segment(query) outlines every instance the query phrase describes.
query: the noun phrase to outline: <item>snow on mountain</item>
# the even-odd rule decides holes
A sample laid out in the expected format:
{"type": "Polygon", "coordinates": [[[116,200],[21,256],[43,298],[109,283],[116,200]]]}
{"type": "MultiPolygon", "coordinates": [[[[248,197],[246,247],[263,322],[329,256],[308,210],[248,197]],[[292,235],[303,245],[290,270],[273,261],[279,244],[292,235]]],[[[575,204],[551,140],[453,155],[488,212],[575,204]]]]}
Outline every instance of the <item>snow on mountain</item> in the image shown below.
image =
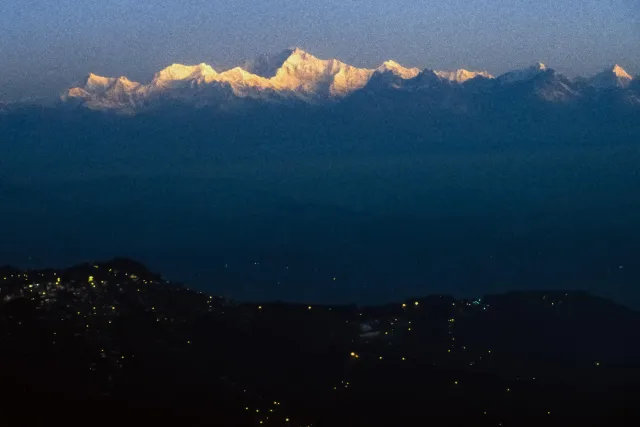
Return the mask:
{"type": "Polygon", "coordinates": [[[403,66],[392,60],[386,61],[375,70],[378,73],[391,73],[403,79],[410,79],[415,77],[422,71],[417,68],[407,68],[403,66]]]}
{"type": "Polygon", "coordinates": [[[369,83],[369,88],[373,89],[382,87],[409,90],[426,90],[438,87],[449,86],[453,83],[461,84],[477,77],[482,77],[488,79],[492,79],[495,77],[484,71],[470,71],[462,69],[451,71],[438,71],[427,69],[421,71],[417,68],[406,68],[393,61],[387,61],[376,69],[369,83]]]}
{"type": "Polygon", "coordinates": [[[292,91],[308,97],[342,97],[365,86],[374,71],[369,69],[360,69],[344,63],[336,59],[322,60],[296,47],[278,69],[275,75],[270,80],[278,89],[292,91]]]}
{"type": "Polygon", "coordinates": [[[232,69],[219,74],[217,80],[218,82],[227,84],[232,88],[234,95],[241,97],[247,97],[260,99],[264,98],[267,94],[274,94],[279,89],[268,79],[251,73],[239,67],[236,67],[232,69]]]}
{"type": "Polygon", "coordinates": [[[115,79],[101,76],[91,73],[90,73],[86,80],[85,85],[86,90],[105,90],[112,85],[115,81],[115,79]]]}
{"type": "Polygon", "coordinates": [[[589,83],[593,86],[600,89],[623,88],[627,88],[634,78],[626,72],[623,68],[616,64],[610,68],[596,75],[589,80],[589,83]]]}
{"type": "Polygon", "coordinates": [[[366,85],[367,91],[371,92],[375,92],[379,90],[392,89],[403,89],[408,88],[411,84],[412,79],[414,79],[422,72],[417,68],[407,68],[392,60],[388,60],[375,69],[368,81],[366,85]]]}
{"type": "Polygon", "coordinates": [[[275,55],[263,55],[253,61],[247,61],[243,66],[244,70],[256,76],[263,78],[262,84],[268,81],[268,86],[280,92],[293,94],[306,99],[342,97],[364,86],[375,70],[362,69],[348,65],[336,59],[322,60],[297,47],[288,49],[275,55]]]}
{"type": "Polygon", "coordinates": [[[547,67],[543,63],[538,63],[534,65],[524,69],[520,69],[508,72],[498,77],[497,80],[499,83],[506,84],[511,84],[529,80],[546,71],[547,71],[547,67]]]}
{"type": "Polygon", "coordinates": [[[155,74],[150,86],[154,88],[167,88],[184,87],[184,85],[210,83],[216,80],[218,73],[207,64],[202,63],[198,65],[189,66],[181,64],[174,64],[166,68],[155,74]]]}
{"type": "Polygon", "coordinates": [[[489,79],[494,79],[494,76],[485,71],[469,71],[465,69],[460,69],[452,71],[433,71],[437,76],[441,78],[452,82],[463,83],[469,80],[473,79],[477,77],[481,77],[489,79]]]}
{"type": "Polygon", "coordinates": [[[278,70],[282,65],[292,54],[295,48],[290,48],[277,53],[278,54],[264,54],[254,59],[245,61],[240,67],[250,73],[269,79],[275,76],[278,70]]]}
{"type": "Polygon", "coordinates": [[[230,87],[236,96],[270,100],[274,98],[300,98],[308,101],[343,97],[363,87],[369,80],[374,70],[356,68],[335,59],[323,60],[295,47],[273,57],[264,57],[252,64],[248,67],[265,75],[263,76],[252,73],[242,68],[237,67],[219,74],[207,64],[191,65],[174,64],[157,73],[149,85],[142,85],[125,80],[103,77],[91,74],[83,87],[70,88],[64,99],[81,99],[89,108],[102,109],[117,109],[119,101],[128,108],[133,107],[144,99],[153,98],[175,98],[183,100],[193,98],[193,94],[184,91],[198,91],[202,96],[230,87]]]}
{"type": "Polygon", "coordinates": [[[62,99],[69,101],[75,100],[92,109],[131,112],[160,105],[165,100],[175,100],[196,106],[213,105],[222,106],[239,99],[245,98],[269,102],[296,100],[313,103],[339,100],[365,87],[367,92],[374,95],[388,89],[420,93],[429,91],[432,100],[462,100],[465,93],[490,94],[501,88],[506,91],[516,90],[523,94],[535,94],[537,98],[553,102],[564,102],[581,97],[583,88],[589,85],[601,88],[619,87],[636,93],[638,85],[629,74],[617,65],[581,83],[569,80],[540,63],[527,68],[508,72],[496,78],[484,71],[469,71],[464,69],[441,71],[405,67],[392,60],[386,61],[376,69],[358,68],[334,59],[320,59],[298,48],[292,48],[274,55],[264,55],[243,65],[220,73],[205,63],[194,65],[173,64],[155,74],[151,82],[145,85],[130,81],[126,77],[112,78],[89,74],[83,86],[70,88],[62,99]]]}
{"type": "Polygon", "coordinates": [[[627,73],[623,68],[616,64],[615,64],[611,70],[618,78],[629,79],[629,80],[633,79],[632,76],[627,73]]]}
{"type": "Polygon", "coordinates": [[[64,99],[75,99],[83,101],[86,106],[91,109],[108,109],[135,110],[138,99],[140,96],[139,92],[143,87],[140,83],[130,81],[127,77],[111,78],[100,76],[90,73],[86,80],[84,87],[77,87],[69,89],[64,99]]]}
{"type": "Polygon", "coordinates": [[[134,110],[146,101],[152,101],[160,99],[174,99],[199,105],[206,105],[210,104],[208,97],[215,101],[222,95],[227,100],[229,90],[237,97],[241,98],[256,95],[274,87],[268,80],[245,71],[239,68],[235,68],[222,73],[218,73],[205,63],[196,65],[174,64],[156,73],[150,84],[143,85],[129,81],[125,78],[113,79],[90,74],[84,86],[69,89],[65,97],[66,100],[76,99],[82,100],[88,108],[105,110],[120,109],[127,111],[134,110]]]}

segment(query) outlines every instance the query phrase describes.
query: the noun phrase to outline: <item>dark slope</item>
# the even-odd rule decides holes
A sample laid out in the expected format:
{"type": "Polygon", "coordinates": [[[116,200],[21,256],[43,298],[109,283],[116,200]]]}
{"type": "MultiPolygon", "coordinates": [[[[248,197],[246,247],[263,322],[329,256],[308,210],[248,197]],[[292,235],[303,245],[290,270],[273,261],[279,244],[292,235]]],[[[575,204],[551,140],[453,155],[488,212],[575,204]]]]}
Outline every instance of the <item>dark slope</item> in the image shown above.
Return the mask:
{"type": "Polygon", "coordinates": [[[247,425],[382,426],[435,424],[446,425],[631,425],[638,414],[636,405],[640,382],[639,313],[581,292],[534,292],[494,295],[475,300],[458,300],[445,296],[432,296],[377,307],[292,305],[283,303],[241,304],[165,282],[136,262],[122,259],[104,263],[82,265],[63,270],[21,271],[3,269],[0,311],[0,365],[4,425],[28,425],[39,421],[77,423],[134,425],[161,423],[165,425],[247,425]]]}

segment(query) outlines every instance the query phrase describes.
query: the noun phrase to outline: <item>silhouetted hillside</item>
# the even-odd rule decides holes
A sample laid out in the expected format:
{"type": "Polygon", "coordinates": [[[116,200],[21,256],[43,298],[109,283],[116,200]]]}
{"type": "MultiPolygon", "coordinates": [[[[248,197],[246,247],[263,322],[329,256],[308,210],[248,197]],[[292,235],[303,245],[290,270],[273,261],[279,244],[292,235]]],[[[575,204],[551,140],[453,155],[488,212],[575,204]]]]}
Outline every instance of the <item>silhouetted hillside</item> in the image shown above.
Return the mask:
{"type": "Polygon", "coordinates": [[[0,367],[4,425],[29,425],[39,422],[135,425],[156,423],[188,425],[396,426],[401,425],[630,425],[638,414],[637,403],[640,381],[640,313],[582,292],[519,292],[468,300],[436,295],[380,306],[324,306],[278,303],[241,303],[209,295],[164,281],[133,260],[118,259],[103,263],[85,264],[64,270],[19,271],[3,267],[0,285],[0,367]]]}

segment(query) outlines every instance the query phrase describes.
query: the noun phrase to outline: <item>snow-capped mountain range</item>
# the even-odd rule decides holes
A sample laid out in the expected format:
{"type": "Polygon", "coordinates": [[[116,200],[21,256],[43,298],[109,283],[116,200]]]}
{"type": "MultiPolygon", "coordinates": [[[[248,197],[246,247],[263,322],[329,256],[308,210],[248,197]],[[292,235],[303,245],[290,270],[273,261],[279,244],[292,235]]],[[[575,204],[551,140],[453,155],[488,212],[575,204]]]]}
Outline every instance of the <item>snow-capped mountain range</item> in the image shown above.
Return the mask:
{"type": "MultiPolygon", "coordinates": [[[[77,102],[90,109],[131,113],[163,105],[163,101],[177,101],[198,107],[229,105],[238,100],[254,100],[279,103],[287,102],[324,103],[342,100],[363,89],[382,90],[427,91],[435,87],[463,89],[468,86],[474,87],[486,82],[488,91],[534,82],[536,96],[546,101],[565,101],[580,97],[583,86],[598,90],[630,87],[635,80],[619,66],[615,65],[590,79],[572,80],[556,73],[540,63],[525,69],[510,71],[496,78],[485,71],[472,71],[464,70],[440,71],[405,67],[392,60],[386,61],[376,69],[358,68],[335,59],[322,60],[296,47],[274,55],[265,55],[224,72],[218,72],[206,64],[190,65],[174,64],[158,72],[148,84],[133,82],[125,77],[111,78],[90,74],[82,87],[71,88],[62,97],[65,102],[77,102]]],[[[629,99],[640,104],[640,97],[634,94],[629,99]]]]}

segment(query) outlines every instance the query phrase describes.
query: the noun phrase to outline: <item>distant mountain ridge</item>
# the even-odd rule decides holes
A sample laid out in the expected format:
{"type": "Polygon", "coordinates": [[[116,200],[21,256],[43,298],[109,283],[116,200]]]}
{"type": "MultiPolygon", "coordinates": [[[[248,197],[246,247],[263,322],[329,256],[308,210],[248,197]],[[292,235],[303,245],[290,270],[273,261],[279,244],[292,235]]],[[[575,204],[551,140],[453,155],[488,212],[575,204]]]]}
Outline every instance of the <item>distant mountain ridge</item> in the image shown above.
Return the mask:
{"type": "Polygon", "coordinates": [[[409,92],[452,91],[457,93],[474,92],[480,85],[485,93],[491,94],[522,85],[533,84],[533,93],[538,99],[548,102],[565,102],[585,97],[588,91],[618,90],[633,91],[632,95],[624,97],[628,103],[640,105],[636,80],[617,64],[589,79],[569,79],[539,63],[524,69],[514,70],[495,77],[485,71],[471,71],[463,69],[444,71],[405,67],[392,60],[386,61],[375,69],[359,68],[335,59],[320,59],[299,48],[290,48],[274,55],[264,55],[224,72],[218,72],[206,64],[190,65],[174,64],[156,73],[149,85],[134,82],[124,77],[112,78],[89,74],[83,86],[70,88],[61,99],[66,102],[75,102],[89,109],[130,113],[161,107],[168,101],[175,101],[197,107],[210,106],[229,109],[243,100],[273,103],[301,102],[312,104],[336,103],[363,89],[371,94],[380,91],[397,90],[409,92]]]}

